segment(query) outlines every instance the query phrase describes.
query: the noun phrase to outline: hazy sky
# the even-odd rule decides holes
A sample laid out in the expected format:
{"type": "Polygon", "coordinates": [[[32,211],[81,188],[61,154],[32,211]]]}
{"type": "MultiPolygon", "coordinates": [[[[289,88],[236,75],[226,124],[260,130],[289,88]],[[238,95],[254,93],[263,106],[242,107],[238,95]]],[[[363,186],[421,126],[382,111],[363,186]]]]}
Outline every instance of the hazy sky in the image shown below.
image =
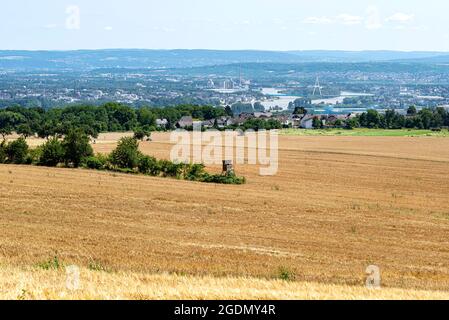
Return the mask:
{"type": "Polygon", "coordinates": [[[176,48],[293,50],[323,49],[336,50],[375,50],[379,49],[398,50],[449,51],[449,1],[444,0],[285,0],[120,0],[13,0],[0,3],[0,49],[59,49],[138,48],[165,49],[176,48]]]}

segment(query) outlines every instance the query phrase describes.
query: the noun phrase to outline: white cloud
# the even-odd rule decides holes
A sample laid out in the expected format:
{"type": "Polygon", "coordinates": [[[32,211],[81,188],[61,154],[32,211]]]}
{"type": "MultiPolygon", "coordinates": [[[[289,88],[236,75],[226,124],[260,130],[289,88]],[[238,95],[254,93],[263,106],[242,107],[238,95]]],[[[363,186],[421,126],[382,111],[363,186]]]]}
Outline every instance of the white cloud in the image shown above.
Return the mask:
{"type": "Polygon", "coordinates": [[[350,14],[351,13],[343,13],[337,16],[311,16],[304,19],[301,23],[308,24],[323,25],[336,24],[340,24],[349,26],[360,25],[364,24],[365,28],[369,30],[376,30],[384,27],[383,22],[389,22],[398,24],[394,29],[400,30],[404,30],[404,25],[414,20],[415,16],[414,14],[408,14],[399,12],[385,19],[381,17],[378,7],[374,6],[369,6],[366,10],[366,14],[362,16],[350,14]]]}
{"type": "Polygon", "coordinates": [[[106,31],[112,31],[113,29],[113,27],[111,26],[105,26],[104,29],[106,31]]]}
{"type": "Polygon", "coordinates": [[[56,24],[48,24],[44,26],[44,28],[49,29],[54,29],[58,27],[58,25],[56,24]]]}
{"type": "Polygon", "coordinates": [[[303,23],[308,24],[329,24],[333,22],[333,20],[327,17],[323,16],[324,17],[309,17],[303,20],[303,23]]]}
{"type": "Polygon", "coordinates": [[[391,16],[386,19],[387,22],[406,23],[410,22],[414,20],[415,16],[414,14],[398,13],[395,14],[391,16]]]}
{"type": "Polygon", "coordinates": [[[362,17],[348,14],[344,13],[346,14],[340,14],[337,18],[338,21],[345,25],[354,25],[361,24],[363,20],[363,18],[362,17]]]}

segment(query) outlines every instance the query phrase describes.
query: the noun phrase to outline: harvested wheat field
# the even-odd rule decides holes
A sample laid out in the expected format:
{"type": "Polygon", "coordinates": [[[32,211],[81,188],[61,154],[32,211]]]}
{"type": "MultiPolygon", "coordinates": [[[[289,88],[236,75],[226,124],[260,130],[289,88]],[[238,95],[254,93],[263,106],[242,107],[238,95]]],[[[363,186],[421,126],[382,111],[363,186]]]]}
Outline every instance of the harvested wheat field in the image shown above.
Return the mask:
{"type": "Polygon", "coordinates": [[[110,273],[85,269],[80,270],[79,286],[77,290],[71,290],[66,287],[67,278],[65,272],[52,270],[48,271],[32,269],[24,270],[8,267],[0,269],[0,280],[1,286],[0,299],[55,299],[59,300],[78,299],[104,299],[149,300],[168,299],[173,300],[186,299],[191,300],[218,299],[235,300],[243,298],[254,300],[301,299],[314,300],[325,299],[330,300],[345,299],[349,300],[374,299],[411,299],[415,300],[434,299],[442,300],[447,299],[447,292],[443,292],[387,288],[380,290],[367,289],[361,286],[349,286],[315,283],[291,282],[279,280],[269,280],[252,278],[234,277],[219,278],[211,277],[197,277],[163,274],[142,274],[127,272],[110,273]]]}
{"type": "MultiPolygon", "coordinates": [[[[237,174],[247,177],[247,184],[242,186],[218,185],[86,170],[0,165],[0,289],[0,298],[18,297],[17,290],[24,290],[25,298],[64,298],[58,290],[63,271],[47,270],[56,256],[59,265],[79,265],[88,279],[83,290],[67,298],[278,298],[348,298],[449,298],[449,138],[425,137],[381,137],[281,136],[279,173],[272,177],[259,176],[257,167],[245,165],[236,167],[237,174]],[[382,289],[379,293],[365,290],[366,269],[370,264],[379,266],[382,273],[382,289]],[[22,289],[13,279],[26,279],[22,289]],[[278,281],[281,276],[291,281],[278,281]]],[[[141,151],[162,158],[168,158],[171,147],[167,134],[155,134],[154,141],[141,143],[141,151]]],[[[94,146],[97,152],[110,152],[114,147],[119,134],[101,136],[94,146]]]]}

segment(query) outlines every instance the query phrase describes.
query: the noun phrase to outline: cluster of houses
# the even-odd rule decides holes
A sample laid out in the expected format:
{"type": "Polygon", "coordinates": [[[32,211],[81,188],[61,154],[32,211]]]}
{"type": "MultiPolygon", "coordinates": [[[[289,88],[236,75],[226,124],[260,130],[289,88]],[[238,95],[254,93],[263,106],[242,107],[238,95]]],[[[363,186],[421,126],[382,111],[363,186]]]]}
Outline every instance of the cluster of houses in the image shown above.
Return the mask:
{"type": "Polygon", "coordinates": [[[310,129],[314,129],[314,119],[318,119],[322,121],[323,126],[334,127],[339,123],[343,123],[352,118],[356,116],[355,114],[333,115],[325,115],[303,114],[299,114],[297,115],[285,116],[285,119],[279,119],[283,125],[294,128],[310,129]]]}
{"type": "MultiPolygon", "coordinates": [[[[247,120],[243,118],[226,117],[224,116],[214,119],[199,121],[194,120],[192,116],[183,116],[176,124],[177,128],[183,129],[192,127],[194,123],[199,123],[200,121],[202,127],[206,129],[215,127],[216,126],[219,128],[225,128],[232,125],[244,123],[247,120]]],[[[168,122],[164,119],[163,120],[157,119],[157,125],[161,127],[165,124],[168,122]]]]}
{"type": "MultiPolygon", "coordinates": [[[[201,121],[201,126],[206,129],[209,129],[214,127],[225,128],[234,125],[241,125],[251,119],[262,119],[267,120],[271,119],[278,120],[284,127],[308,129],[312,129],[314,121],[317,118],[322,121],[324,126],[334,126],[339,122],[344,122],[355,116],[354,114],[336,115],[324,115],[302,114],[292,114],[290,115],[274,114],[270,112],[255,112],[253,113],[243,113],[235,117],[224,116],[214,119],[201,121]]],[[[194,120],[192,116],[184,116],[176,123],[176,127],[182,129],[191,128],[194,124],[199,122],[194,120]]],[[[169,122],[165,119],[157,119],[156,123],[158,127],[165,127],[169,122]]]]}

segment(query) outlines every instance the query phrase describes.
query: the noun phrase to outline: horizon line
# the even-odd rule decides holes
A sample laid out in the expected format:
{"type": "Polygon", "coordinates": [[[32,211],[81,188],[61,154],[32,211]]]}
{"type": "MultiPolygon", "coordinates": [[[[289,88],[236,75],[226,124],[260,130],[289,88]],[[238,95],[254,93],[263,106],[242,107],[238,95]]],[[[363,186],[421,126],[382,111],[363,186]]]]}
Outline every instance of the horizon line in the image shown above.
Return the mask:
{"type": "Polygon", "coordinates": [[[259,52],[276,52],[280,53],[299,52],[343,52],[352,53],[375,52],[388,52],[411,53],[449,53],[449,51],[431,50],[403,50],[381,49],[352,50],[334,49],[310,49],[280,50],[256,49],[219,49],[197,48],[193,49],[185,48],[162,48],[158,49],[150,48],[140,48],[136,47],[134,48],[107,48],[85,49],[0,49],[0,51],[6,52],[7,51],[41,52],[64,52],[87,51],[123,51],[127,50],[146,51],[201,51],[238,52],[248,51],[259,52]]]}

